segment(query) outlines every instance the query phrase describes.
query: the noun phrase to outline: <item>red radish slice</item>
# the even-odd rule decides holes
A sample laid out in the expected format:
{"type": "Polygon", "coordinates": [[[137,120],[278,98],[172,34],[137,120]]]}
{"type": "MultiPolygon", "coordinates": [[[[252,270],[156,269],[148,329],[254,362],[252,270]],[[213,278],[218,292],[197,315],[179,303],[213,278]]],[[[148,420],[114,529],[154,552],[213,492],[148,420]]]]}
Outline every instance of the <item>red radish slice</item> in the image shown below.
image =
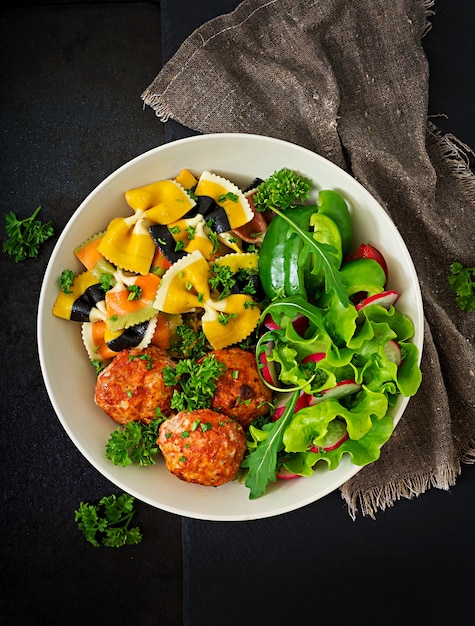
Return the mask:
{"type": "Polygon", "coordinates": [[[391,290],[387,290],[366,298],[360,302],[356,306],[356,310],[360,311],[364,308],[371,305],[376,304],[385,308],[389,309],[390,306],[394,305],[397,300],[399,296],[398,292],[391,290]]]}
{"type": "MultiPolygon", "coordinates": [[[[288,392],[286,393],[282,393],[277,401],[275,410],[272,416],[272,421],[277,421],[282,415],[288,402],[289,402],[294,392],[288,392]]],[[[294,413],[307,406],[308,406],[308,400],[309,396],[305,393],[301,392],[294,409],[294,413]]]]}
{"type": "MultiPolygon", "coordinates": [[[[304,336],[305,332],[308,328],[309,324],[309,321],[307,317],[301,314],[299,314],[292,322],[293,328],[300,336],[304,336]]],[[[269,330],[279,330],[281,327],[275,322],[270,314],[268,314],[263,321],[263,325],[269,330]]]]}
{"type": "Polygon", "coordinates": [[[292,324],[294,329],[299,335],[303,337],[305,333],[309,326],[309,321],[307,317],[301,314],[299,314],[296,318],[292,320],[292,324]]]}
{"type": "Polygon", "coordinates": [[[399,367],[402,362],[402,356],[401,349],[398,343],[393,340],[389,340],[384,346],[383,350],[385,355],[388,360],[394,363],[399,367]]]}
{"type": "Polygon", "coordinates": [[[388,278],[388,270],[386,261],[382,253],[376,248],[370,244],[362,243],[359,247],[354,256],[355,259],[360,258],[365,258],[372,259],[379,263],[384,272],[386,276],[386,281],[388,278]]]}
{"type": "Polygon", "coordinates": [[[279,330],[280,326],[276,323],[275,322],[270,314],[267,314],[263,322],[263,325],[269,330],[279,330]]]}
{"type": "Polygon", "coordinates": [[[284,467],[282,467],[276,474],[277,479],[286,480],[297,478],[301,475],[297,474],[296,474],[289,471],[284,467]]]}
{"type": "Polygon", "coordinates": [[[262,366],[261,371],[263,377],[266,382],[272,385],[276,386],[278,382],[278,377],[276,371],[275,364],[273,361],[269,361],[268,357],[269,357],[271,353],[274,346],[274,342],[268,342],[266,351],[259,354],[259,359],[262,366]]]}
{"type": "Polygon", "coordinates": [[[348,380],[341,381],[334,387],[325,390],[318,396],[309,396],[308,403],[309,406],[313,406],[327,399],[332,398],[338,399],[355,393],[361,390],[362,386],[353,379],[346,379],[348,380]]]}
{"type": "Polygon", "coordinates": [[[314,353],[303,358],[301,363],[305,363],[312,362],[316,363],[320,361],[325,358],[326,354],[327,353],[321,352],[323,353],[314,353]]]}

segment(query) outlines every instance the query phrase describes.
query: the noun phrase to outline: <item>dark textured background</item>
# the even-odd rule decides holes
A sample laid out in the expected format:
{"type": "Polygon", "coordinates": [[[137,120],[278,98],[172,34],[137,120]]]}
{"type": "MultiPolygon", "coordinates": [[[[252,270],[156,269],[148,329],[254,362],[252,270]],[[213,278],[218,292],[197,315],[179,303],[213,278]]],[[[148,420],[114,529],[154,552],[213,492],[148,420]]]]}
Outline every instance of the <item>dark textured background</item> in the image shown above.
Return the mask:
{"type": "MultiPolygon", "coordinates": [[[[44,245],[37,259],[17,264],[1,253],[1,394],[0,623],[8,625],[112,624],[209,626],[307,621],[331,624],[469,623],[473,620],[471,594],[475,553],[475,466],[465,466],[456,486],[448,492],[431,491],[414,501],[401,501],[375,519],[350,520],[338,493],[280,518],[226,524],[183,519],[138,502],[136,520],[145,534],[142,545],[118,549],[94,548],[79,534],[73,515],[80,502],[119,492],[83,458],[70,441],[51,408],[40,373],[36,345],[36,309],[42,277],[56,238],[78,205],[101,180],[125,162],[156,145],[191,133],[173,123],[161,124],[150,109],[143,107],[140,95],[185,37],[205,20],[233,9],[238,0],[168,0],[160,2],[12,3],[0,11],[0,140],[0,218],[10,210],[25,218],[40,204],[44,219],[52,219],[56,236],[44,245]]],[[[423,41],[431,63],[430,111],[439,127],[475,147],[473,104],[475,53],[475,4],[470,0],[438,0],[432,29],[423,41]]]]}

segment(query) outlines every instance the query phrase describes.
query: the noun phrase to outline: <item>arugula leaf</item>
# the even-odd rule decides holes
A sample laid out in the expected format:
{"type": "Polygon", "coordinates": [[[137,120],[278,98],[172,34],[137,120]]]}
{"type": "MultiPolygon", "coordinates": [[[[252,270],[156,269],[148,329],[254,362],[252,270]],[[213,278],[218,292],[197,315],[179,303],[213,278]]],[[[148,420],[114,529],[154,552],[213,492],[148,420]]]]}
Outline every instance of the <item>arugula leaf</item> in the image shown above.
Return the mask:
{"type": "Polygon", "coordinates": [[[284,412],[278,420],[272,423],[266,437],[261,441],[257,445],[243,461],[240,467],[248,468],[245,484],[250,490],[250,499],[256,499],[265,493],[269,482],[276,482],[277,455],[283,448],[283,434],[294,413],[294,409],[299,395],[299,391],[294,391],[287,405],[284,412]]]}
{"type": "Polygon", "coordinates": [[[451,275],[447,278],[450,286],[456,295],[455,299],[457,304],[462,311],[470,312],[475,311],[475,267],[464,267],[460,262],[453,262],[450,266],[451,275]]]}
{"type": "Polygon", "coordinates": [[[138,527],[128,528],[135,513],[134,508],[134,497],[124,493],[119,496],[113,495],[101,497],[97,505],[81,502],[75,513],[75,521],[87,540],[95,547],[102,545],[109,547],[120,547],[126,545],[132,545],[140,543],[142,539],[142,533],[138,527]]]}
{"type": "Polygon", "coordinates": [[[318,274],[319,269],[323,271],[325,279],[325,291],[328,293],[334,291],[341,302],[348,307],[349,301],[344,282],[339,272],[340,261],[334,247],[317,241],[310,233],[300,227],[292,218],[288,212],[285,213],[274,207],[274,212],[287,222],[303,241],[304,245],[301,252],[300,261],[302,265],[311,254],[315,255],[312,273],[318,274]]]}
{"type": "Polygon", "coordinates": [[[29,258],[37,257],[39,251],[40,245],[54,234],[51,221],[43,224],[40,220],[36,218],[42,206],[39,206],[30,217],[20,220],[11,210],[5,217],[5,227],[8,238],[3,244],[2,250],[10,256],[15,262],[19,262],[29,258]]]}

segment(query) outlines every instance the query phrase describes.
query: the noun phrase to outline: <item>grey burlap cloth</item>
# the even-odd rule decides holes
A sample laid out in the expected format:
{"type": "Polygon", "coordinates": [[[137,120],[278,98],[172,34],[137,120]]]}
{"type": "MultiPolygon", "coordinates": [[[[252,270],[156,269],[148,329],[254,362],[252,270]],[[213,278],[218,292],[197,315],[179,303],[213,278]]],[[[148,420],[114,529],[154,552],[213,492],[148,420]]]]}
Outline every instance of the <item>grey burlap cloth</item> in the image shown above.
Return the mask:
{"type": "Polygon", "coordinates": [[[448,284],[449,266],[454,260],[471,267],[475,261],[475,180],[467,163],[468,148],[452,136],[442,135],[427,117],[429,65],[420,41],[430,26],[431,2],[407,0],[245,0],[232,12],[209,21],[190,35],[141,96],[165,123],[170,118],[200,133],[239,132],[263,134],[294,142],[324,156],[349,172],[382,203],[406,241],[420,279],[425,311],[425,340],[422,362],[423,382],[377,462],[366,467],[340,488],[352,518],[359,512],[373,517],[399,499],[416,497],[432,487],[447,489],[454,485],[464,463],[475,463],[475,313],[460,312],[448,284]]]}

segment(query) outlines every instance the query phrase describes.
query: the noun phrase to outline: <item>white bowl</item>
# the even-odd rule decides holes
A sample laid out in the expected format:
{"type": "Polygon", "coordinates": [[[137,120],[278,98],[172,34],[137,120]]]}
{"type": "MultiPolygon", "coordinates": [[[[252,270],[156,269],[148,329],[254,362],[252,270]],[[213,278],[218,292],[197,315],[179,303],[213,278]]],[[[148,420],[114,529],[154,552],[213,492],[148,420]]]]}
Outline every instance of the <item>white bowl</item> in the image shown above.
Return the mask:
{"type": "MultiPolygon", "coordinates": [[[[93,466],[119,488],[143,501],[166,511],[196,519],[226,521],[250,520],[274,516],[297,509],[321,498],[339,487],[361,469],[346,454],[337,469],[329,471],[323,462],[312,477],[278,481],[269,485],[267,494],[250,501],[248,489],[237,481],[215,488],[182,482],[166,470],[163,458],[159,458],[157,464],[148,468],[115,466],[105,456],[105,446],[116,424],[93,402],[95,375],[81,340],[80,324],[57,318],[52,313],[53,304],[58,294],[60,273],[67,268],[78,271],[82,268],[73,253],[74,248],[90,236],[104,229],[113,217],[132,213],[123,196],[126,190],[176,175],[184,166],[196,172],[207,170],[217,173],[245,187],[256,177],[265,178],[283,166],[298,171],[316,183],[319,188],[331,188],[341,193],[350,202],[354,225],[354,241],[372,243],[385,255],[390,271],[389,287],[400,291],[397,309],[408,315],[415,325],[414,343],[422,354],[423,336],[423,308],[418,279],[408,250],[393,222],[374,198],[354,179],[332,163],[304,148],[268,137],[243,134],[214,134],[183,139],[153,149],[125,164],[101,183],[84,201],[72,216],[56,244],[46,271],[39,300],[38,321],[39,358],[46,387],[55,412],[72,441],[93,466]]],[[[392,411],[395,422],[399,421],[409,399],[401,396],[392,411]]]]}

